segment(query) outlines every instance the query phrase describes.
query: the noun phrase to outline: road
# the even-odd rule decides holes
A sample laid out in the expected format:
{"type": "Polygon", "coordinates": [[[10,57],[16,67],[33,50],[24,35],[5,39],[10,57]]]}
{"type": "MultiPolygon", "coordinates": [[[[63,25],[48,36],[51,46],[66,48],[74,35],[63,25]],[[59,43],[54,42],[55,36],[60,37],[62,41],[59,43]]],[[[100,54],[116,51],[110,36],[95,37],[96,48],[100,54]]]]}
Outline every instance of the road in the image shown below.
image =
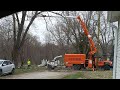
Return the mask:
{"type": "Polygon", "coordinates": [[[10,75],[2,76],[1,79],[60,79],[66,75],[70,74],[75,73],[75,71],[73,72],[55,72],[49,71],[45,71],[43,72],[35,72],[27,73],[16,75],[10,75]]]}

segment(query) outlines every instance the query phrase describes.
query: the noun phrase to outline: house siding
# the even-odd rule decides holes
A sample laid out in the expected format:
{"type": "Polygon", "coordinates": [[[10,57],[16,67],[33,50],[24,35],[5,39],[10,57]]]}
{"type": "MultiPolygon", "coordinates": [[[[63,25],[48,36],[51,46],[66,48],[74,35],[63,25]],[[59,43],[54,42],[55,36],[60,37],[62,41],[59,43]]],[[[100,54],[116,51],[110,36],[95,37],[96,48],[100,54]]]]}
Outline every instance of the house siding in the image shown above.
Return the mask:
{"type": "Polygon", "coordinates": [[[113,70],[113,79],[120,79],[120,11],[108,11],[108,16],[107,17],[109,22],[114,22],[118,21],[118,28],[119,29],[115,30],[115,40],[114,53],[114,57],[113,70]]]}
{"type": "Polygon", "coordinates": [[[120,79],[120,18],[119,21],[118,25],[119,27],[117,33],[117,42],[116,55],[116,61],[117,59],[116,66],[116,79],[120,79]]]}

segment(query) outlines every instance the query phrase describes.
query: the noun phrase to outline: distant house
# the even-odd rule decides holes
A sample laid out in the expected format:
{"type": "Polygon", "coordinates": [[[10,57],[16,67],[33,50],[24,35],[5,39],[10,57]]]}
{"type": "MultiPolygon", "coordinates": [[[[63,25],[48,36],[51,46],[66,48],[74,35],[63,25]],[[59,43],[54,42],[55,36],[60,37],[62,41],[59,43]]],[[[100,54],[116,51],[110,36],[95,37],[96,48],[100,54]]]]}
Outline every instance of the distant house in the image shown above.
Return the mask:
{"type": "Polygon", "coordinates": [[[113,70],[113,79],[120,79],[120,11],[108,11],[107,15],[108,21],[112,23],[113,22],[119,21],[118,22],[118,28],[119,29],[115,30],[115,40],[114,53],[114,57],[113,70]]]}

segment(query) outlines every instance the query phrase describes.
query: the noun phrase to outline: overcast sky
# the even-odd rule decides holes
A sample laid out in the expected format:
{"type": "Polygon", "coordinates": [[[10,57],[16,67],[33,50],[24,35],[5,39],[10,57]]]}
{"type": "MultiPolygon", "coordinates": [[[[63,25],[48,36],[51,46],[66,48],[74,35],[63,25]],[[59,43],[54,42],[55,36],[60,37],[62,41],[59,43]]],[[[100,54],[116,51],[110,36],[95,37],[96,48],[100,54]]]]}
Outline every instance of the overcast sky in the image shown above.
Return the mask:
{"type": "MultiPolygon", "coordinates": [[[[46,23],[43,17],[38,17],[38,19],[37,17],[30,28],[29,33],[32,33],[30,34],[34,35],[38,37],[38,41],[39,39],[41,43],[45,43],[45,34],[49,33],[48,32],[46,28],[46,23]]],[[[53,26],[56,22],[55,18],[54,17],[52,18],[53,17],[50,18],[46,17],[45,19],[49,22],[46,22],[50,24],[48,25],[52,25],[53,23],[53,26]],[[51,23],[50,21],[51,19],[51,23]]],[[[57,16],[58,15],[52,14],[49,15],[57,16]]]]}
{"type": "MultiPolygon", "coordinates": [[[[36,18],[34,22],[29,31],[32,35],[34,35],[38,37],[38,41],[39,39],[43,44],[45,41],[45,35],[48,31],[46,29],[46,24],[44,19],[42,18],[44,17],[38,17],[40,18],[36,18]]],[[[55,22],[55,18],[50,18],[52,20],[52,24],[53,24],[57,23],[55,22]]],[[[107,11],[103,13],[106,13],[106,19],[107,17],[107,11]]],[[[54,16],[56,15],[54,14],[49,14],[54,16]]],[[[49,18],[46,18],[48,20],[49,22],[49,18]]],[[[56,18],[59,19],[61,18],[56,18]]],[[[83,12],[84,12],[84,11],[83,10],[83,12]]],[[[51,26],[51,23],[50,24],[51,26]]]]}
{"type": "MultiPolygon", "coordinates": [[[[40,18],[35,19],[33,26],[29,29],[32,29],[28,31],[31,31],[29,32],[38,37],[38,41],[39,39],[43,44],[45,41],[45,35],[48,31],[46,29],[46,25],[45,21],[42,17],[38,17],[40,18]],[[35,28],[34,26],[35,24],[35,28]]],[[[55,18],[51,18],[52,22],[52,24],[50,22],[50,26],[51,25],[57,23],[55,22],[55,18]]],[[[104,11],[105,17],[107,20],[107,11],[104,11]]],[[[54,16],[56,15],[54,14],[49,14],[54,16]]],[[[49,18],[45,18],[48,20],[49,22],[49,18]]],[[[117,22],[113,23],[116,24],[117,27],[117,22]]],[[[56,19],[61,19],[59,18],[58,18],[56,19]]],[[[83,10],[82,12],[84,12],[83,10]]],[[[95,18],[95,17],[94,16],[94,18],[95,18]]],[[[96,18],[97,20],[97,17],[96,18]]],[[[101,20],[102,22],[102,19],[101,20]]],[[[109,28],[108,27],[108,29],[109,29],[109,28]]]]}
{"type": "MultiPolygon", "coordinates": [[[[41,43],[45,43],[45,34],[49,32],[46,30],[46,25],[45,21],[43,17],[39,17],[37,18],[36,18],[34,22],[30,28],[29,33],[32,33],[30,34],[34,35],[38,37],[38,41],[39,39],[41,43]]],[[[56,22],[56,18],[55,20],[56,17],[52,17],[50,18],[46,17],[47,22],[48,20],[47,24],[48,22],[50,27],[52,25],[53,23],[53,26],[56,22]],[[52,24],[50,23],[52,22],[52,24]],[[49,19],[50,19],[50,20],[49,21],[49,19]],[[51,19],[51,22],[50,21],[51,19]]],[[[55,15],[57,14],[49,13],[50,16],[58,16],[57,19],[61,19],[61,16],[55,15]]],[[[43,14],[48,16],[48,13],[43,13],[43,14]]],[[[59,11],[53,11],[56,12],[61,12],[59,11]]],[[[85,12],[83,11],[82,11],[80,12],[85,12]]],[[[81,18],[82,18],[82,17],[81,16],[81,18]]]]}
{"type": "MultiPolygon", "coordinates": [[[[38,19],[37,17],[31,26],[29,32],[31,34],[38,37],[38,40],[43,43],[45,42],[45,35],[48,31],[46,29],[46,25],[45,21],[43,17],[38,17],[38,19]]],[[[53,24],[53,26],[56,22],[55,23],[55,18],[50,18],[52,21],[52,24],[51,23],[50,21],[49,23],[49,18],[47,18],[46,18],[50,25],[51,25],[53,24]]],[[[53,16],[51,15],[56,16],[55,14],[50,14],[49,12],[49,15],[53,16]]],[[[106,13],[106,19],[107,17],[107,11],[103,12],[106,13]]],[[[45,14],[47,13],[42,13],[45,14]]],[[[61,18],[56,18],[59,19],[61,18]]],[[[82,12],[84,12],[83,10],[82,12]]]]}

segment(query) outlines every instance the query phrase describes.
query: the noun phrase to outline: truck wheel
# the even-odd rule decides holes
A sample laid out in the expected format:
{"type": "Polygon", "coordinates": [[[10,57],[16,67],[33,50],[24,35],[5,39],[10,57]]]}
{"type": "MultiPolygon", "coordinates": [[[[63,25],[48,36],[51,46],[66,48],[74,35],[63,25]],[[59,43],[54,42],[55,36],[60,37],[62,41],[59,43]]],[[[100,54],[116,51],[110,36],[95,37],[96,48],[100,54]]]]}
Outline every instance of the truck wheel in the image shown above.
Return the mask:
{"type": "Polygon", "coordinates": [[[47,70],[53,70],[55,68],[53,67],[52,66],[48,64],[47,68],[49,69],[47,70]]]}
{"type": "Polygon", "coordinates": [[[77,65],[77,70],[80,70],[81,69],[81,65],[77,65]]]}
{"type": "Polygon", "coordinates": [[[47,68],[49,69],[47,70],[51,70],[52,69],[51,65],[48,64],[47,68]]]}
{"type": "Polygon", "coordinates": [[[81,68],[81,66],[79,65],[73,65],[74,70],[80,70],[81,68]]]}
{"type": "Polygon", "coordinates": [[[76,70],[77,70],[77,66],[75,65],[73,65],[73,69],[76,70]]]}
{"type": "Polygon", "coordinates": [[[110,66],[106,64],[104,67],[104,70],[110,70],[110,66]]]}

